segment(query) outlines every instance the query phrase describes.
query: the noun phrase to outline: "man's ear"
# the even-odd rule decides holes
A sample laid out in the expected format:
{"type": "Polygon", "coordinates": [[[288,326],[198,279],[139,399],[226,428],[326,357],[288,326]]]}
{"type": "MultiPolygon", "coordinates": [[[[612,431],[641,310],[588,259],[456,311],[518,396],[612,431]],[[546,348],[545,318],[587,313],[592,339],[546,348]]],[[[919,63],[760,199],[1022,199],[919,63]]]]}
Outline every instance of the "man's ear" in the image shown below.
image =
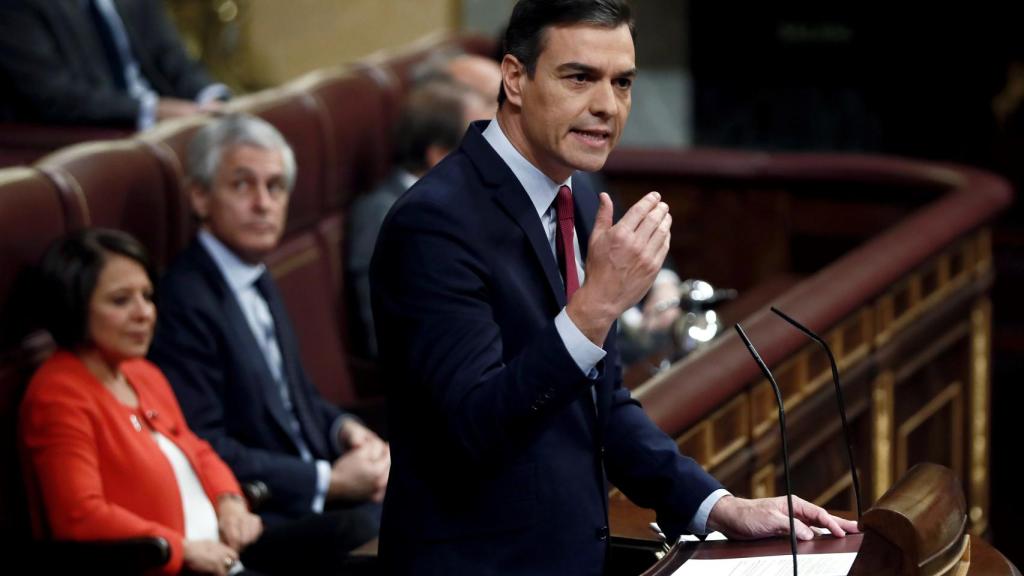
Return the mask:
{"type": "Polygon", "coordinates": [[[516,57],[511,54],[505,54],[501,63],[501,71],[502,79],[507,101],[518,107],[522,106],[522,84],[526,78],[527,74],[525,65],[519,61],[516,57]]]}
{"type": "Polygon", "coordinates": [[[209,209],[210,193],[198,184],[190,184],[187,188],[188,197],[191,204],[192,211],[201,223],[207,219],[209,209]]]}

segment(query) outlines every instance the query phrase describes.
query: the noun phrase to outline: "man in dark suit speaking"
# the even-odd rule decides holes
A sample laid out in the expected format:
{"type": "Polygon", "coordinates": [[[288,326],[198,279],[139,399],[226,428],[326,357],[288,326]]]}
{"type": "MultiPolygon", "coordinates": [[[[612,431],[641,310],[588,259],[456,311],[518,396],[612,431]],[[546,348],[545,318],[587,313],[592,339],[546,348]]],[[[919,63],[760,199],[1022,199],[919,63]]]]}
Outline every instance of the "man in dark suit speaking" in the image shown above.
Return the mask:
{"type": "MultiPolygon", "coordinates": [[[[601,574],[607,547],[607,496],[609,480],[638,504],[656,509],[659,523],[668,536],[720,530],[733,537],[748,538],[787,532],[784,498],[749,500],[732,497],[654,425],[622,386],[613,321],[648,290],[668,250],[671,216],[656,191],[643,198],[614,225],[609,197],[574,184],[574,170],[598,171],[620,136],[630,110],[635,66],[632,22],[628,5],[620,0],[522,0],[515,6],[505,37],[500,106],[496,121],[472,124],[461,145],[397,202],[384,224],[370,271],[380,356],[389,392],[392,470],[385,500],[381,540],[382,559],[391,574],[601,574]]],[[[795,501],[798,536],[811,538],[807,523],[823,525],[839,536],[857,527],[801,500],[795,501]]]]}

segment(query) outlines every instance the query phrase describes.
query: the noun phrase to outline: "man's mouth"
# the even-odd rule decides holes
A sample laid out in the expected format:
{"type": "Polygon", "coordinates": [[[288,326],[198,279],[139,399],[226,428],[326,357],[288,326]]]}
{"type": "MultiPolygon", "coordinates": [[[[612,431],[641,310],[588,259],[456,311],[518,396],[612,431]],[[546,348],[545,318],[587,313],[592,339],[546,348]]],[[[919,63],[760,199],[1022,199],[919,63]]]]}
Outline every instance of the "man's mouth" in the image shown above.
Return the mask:
{"type": "Polygon", "coordinates": [[[601,128],[589,129],[574,129],[570,132],[586,143],[593,146],[603,146],[609,141],[611,134],[610,130],[601,128]]]}

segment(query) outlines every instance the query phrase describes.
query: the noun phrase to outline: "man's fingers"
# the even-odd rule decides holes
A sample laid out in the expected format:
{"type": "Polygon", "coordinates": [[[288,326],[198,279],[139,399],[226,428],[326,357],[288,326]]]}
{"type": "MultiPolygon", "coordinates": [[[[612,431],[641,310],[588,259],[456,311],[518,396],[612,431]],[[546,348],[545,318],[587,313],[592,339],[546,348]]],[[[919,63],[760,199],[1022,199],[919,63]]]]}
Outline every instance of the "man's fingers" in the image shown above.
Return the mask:
{"type": "Polygon", "coordinates": [[[647,242],[641,256],[643,258],[655,258],[657,263],[657,268],[660,269],[668,250],[672,218],[670,214],[666,214],[647,242]]]}
{"type": "Polygon", "coordinates": [[[841,537],[845,536],[852,523],[853,531],[856,531],[856,523],[841,519],[831,515],[822,508],[798,498],[794,496],[796,514],[811,524],[822,527],[829,530],[834,536],[841,537]],[[799,500],[799,505],[795,504],[799,500]]]}
{"type": "MultiPolygon", "coordinates": [[[[794,526],[797,538],[804,541],[813,539],[814,535],[814,531],[809,528],[806,524],[799,519],[794,519],[794,526]]],[[[786,520],[786,528],[788,533],[788,517],[786,520]]]]}
{"type": "Polygon", "coordinates": [[[669,216],[669,206],[663,202],[659,202],[642,220],[636,230],[636,236],[642,242],[646,242],[652,239],[659,229],[664,219],[669,216]]]}
{"type": "Polygon", "coordinates": [[[592,237],[598,237],[599,233],[611,227],[613,214],[613,204],[610,197],[607,193],[602,192],[599,196],[599,206],[595,221],[592,237]]]}
{"type": "Polygon", "coordinates": [[[630,208],[618,223],[617,225],[625,228],[630,231],[635,231],[647,214],[657,207],[662,196],[657,192],[650,192],[630,208]]]}

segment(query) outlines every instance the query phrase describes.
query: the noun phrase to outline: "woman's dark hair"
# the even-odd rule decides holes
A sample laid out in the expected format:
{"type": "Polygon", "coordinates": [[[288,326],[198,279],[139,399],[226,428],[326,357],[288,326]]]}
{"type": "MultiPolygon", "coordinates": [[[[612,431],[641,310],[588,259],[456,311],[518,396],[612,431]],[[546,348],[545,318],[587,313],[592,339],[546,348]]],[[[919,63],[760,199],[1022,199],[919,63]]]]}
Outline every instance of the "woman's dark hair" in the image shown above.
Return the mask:
{"type": "MultiPolygon", "coordinates": [[[[544,35],[548,27],[578,24],[587,24],[614,29],[622,25],[627,25],[635,41],[636,36],[635,25],[629,4],[624,0],[520,0],[514,7],[503,41],[503,54],[511,54],[525,66],[528,76],[532,79],[538,59],[544,47],[544,35]]],[[[499,106],[507,99],[503,83],[498,98],[499,106]]]]}
{"type": "Polygon", "coordinates": [[[129,234],[117,230],[97,228],[78,230],[57,240],[46,250],[39,267],[39,286],[40,318],[44,327],[60,347],[71,349],[81,346],[88,341],[89,304],[100,274],[109,256],[115,255],[123,256],[141,264],[153,284],[155,276],[145,249],[142,244],[129,234]]]}

